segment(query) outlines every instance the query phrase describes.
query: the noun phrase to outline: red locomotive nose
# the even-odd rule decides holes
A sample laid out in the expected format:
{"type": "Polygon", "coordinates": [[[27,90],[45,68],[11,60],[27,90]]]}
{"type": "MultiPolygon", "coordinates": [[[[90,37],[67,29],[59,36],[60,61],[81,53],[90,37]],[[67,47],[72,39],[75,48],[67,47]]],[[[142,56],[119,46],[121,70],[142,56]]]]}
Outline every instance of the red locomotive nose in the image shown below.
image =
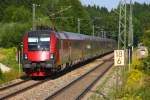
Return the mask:
{"type": "Polygon", "coordinates": [[[42,61],[46,61],[50,59],[50,55],[49,51],[35,51],[33,52],[28,52],[28,60],[31,61],[37,61],[35,62],[42,61]]]}

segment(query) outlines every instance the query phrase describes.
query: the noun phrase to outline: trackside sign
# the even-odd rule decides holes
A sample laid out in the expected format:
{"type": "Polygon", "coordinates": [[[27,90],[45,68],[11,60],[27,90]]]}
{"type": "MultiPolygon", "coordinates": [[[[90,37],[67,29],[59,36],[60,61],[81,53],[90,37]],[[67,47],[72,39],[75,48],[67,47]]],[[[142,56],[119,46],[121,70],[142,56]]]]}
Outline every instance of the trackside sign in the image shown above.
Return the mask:
{"type": "Polygon", "coordinates": [[[114,50],[114,65],[117,66],[124,66],[125,64],[125,54],[124,50],[114,50]]]}

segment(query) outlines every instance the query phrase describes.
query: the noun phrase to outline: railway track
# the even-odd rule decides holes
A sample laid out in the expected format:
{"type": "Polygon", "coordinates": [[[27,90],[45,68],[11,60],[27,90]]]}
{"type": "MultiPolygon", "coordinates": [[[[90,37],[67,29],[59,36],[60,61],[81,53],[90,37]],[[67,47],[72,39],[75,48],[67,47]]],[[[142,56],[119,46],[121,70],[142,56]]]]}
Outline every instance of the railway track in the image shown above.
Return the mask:
{"type": "Polygon", "coordinates": [[[112,58],[110,59],[108,59],[103,62],[103,63],[98,65],[92,69],[88,72],[76,79],[64,87],[54,93],[48,97],[47,96],[46,100],[63,100],[61,99],[66,100],[80,100],[91,88],[108,70],[112,67],[113,63],[112,58]]]}
{"type": "MultiPolygon", "coordinates": [[[[66,98],[69,98],[65,95],[64,98],[63,96],[64,100],[78,99],[80,99],[92,86],[102,75],[99,76],[97,73],[100,72],[101,74],[106,72],[109,68],[110,67],[106,68],[105,70],[105,67],[107,67],[107,63],[109,62],[108,66],[111,66],[113,64],[112,61],[109,61],[110,58],[113,58],[111,57],[110,56],[107,60],[107,57],[103,56],[105,57],[100,58],[98,61],[98,62],[102,60],[103,60],[103,63],[100,64],[95,67],[88,72],[84,74],[77,79],[76,78],[73,82],[69,81],[72,82],[67,84],[70,84],[66,86],[62,89],[61,89],[54,93],[50,94],[52,96],[47,95],[47,96],[44,96],[44,98],[48,96],[49,96],[50,97],[46,98],[47,100],[51,99],[55,99],[60,100],[63,98],[61,96],[61,94],[62,96],[61,91],[67,91],[64,89],[70,89],[68,88],[73,89],[73,90],[68,94],[70,95],[70,93],[73,94],[73,96],[70,96],[69,99],[66,98]],[[82,88],[83,87],[79,85],[77,85],[76,86],[73,84],[82,84],[77,82],[82,81],[86,87],[87,88],[82,88]],[[69,88],[73,86],[77,89],[81,89],[79,90],[81,91],[75,90],[73,88],[69,88]],[[74,93],[71,92],[75,92],[78,91],[78,94],[74,93]],[[93,73],[95,72],[92,71],[99,71],[97,72],[93,73]],[[89,79],[90,77],[92,80],[92,81],[89,79]],[[87,82],[89,83],[91,84],[87,84],[87,82]],[[57,99],[59,97],[61,97],[61,98],[57,99]],[[85,76],[86,78],[86,79],[84,78],[85,76]],[[94,80],[95,82],[93,82],[94,80]],[[82,87],[80,88],[78,87],[82,87]],[[73,98],[70,98],[71,97],[73,98]]],[[[33,89],[31,88],[37,87],[42,84],[47,82],[48,80],[49,82],[49,79],[43,80],[35,80],[25,79],[27,80],[23,80],[19,82],[17,82],[13,84],[8,85],[4,87],[1,87],[0,90],[0,100],[7,99],[15,98],[17,96],[21,94],[22,95],[26,94],[26,91],[31,90],[33,89]]],[[[54,82],[56,81],[54,80],[50,80],[54,82]]],[[[64,93],[68,93],[66,92],[63,93],[64,96],[64,93]]]]}
{"type": "Polygon", "coordinates": [[[1,90],[0,95],[0,100],[2,100],[10,98],[24,92],[30,89],[32,89],[32,88],[37,86],[49,80],[36,81],[34,80],[24,80],[26,81],[22,81],[15,84],[9,85],[11,86],[5,87],[0,89],[1,90]]]}
{"type": "Polygon", "coordinates": [[[6,85],[0,87],[0,91],[3,91],[10,88],[24,83],[30,80],[28,79],[26,80],[20,80],[16,82],[6,85]]]}

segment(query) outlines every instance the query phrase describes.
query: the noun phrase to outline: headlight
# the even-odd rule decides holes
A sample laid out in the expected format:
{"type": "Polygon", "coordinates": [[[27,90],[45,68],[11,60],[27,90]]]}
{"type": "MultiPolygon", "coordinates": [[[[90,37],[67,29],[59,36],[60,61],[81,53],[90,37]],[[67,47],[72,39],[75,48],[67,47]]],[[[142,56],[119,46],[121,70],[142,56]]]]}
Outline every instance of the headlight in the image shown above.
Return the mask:
{"type": "Polygon", "coordinates": [[[54,54],[51,54],[50,57],[50,59],[54,59],[54,54]]]}
{"type": "Polygon", "coordinates": [[[28,58],[27,54],[24,54],[24,59],[27,60],[28,58]]]}

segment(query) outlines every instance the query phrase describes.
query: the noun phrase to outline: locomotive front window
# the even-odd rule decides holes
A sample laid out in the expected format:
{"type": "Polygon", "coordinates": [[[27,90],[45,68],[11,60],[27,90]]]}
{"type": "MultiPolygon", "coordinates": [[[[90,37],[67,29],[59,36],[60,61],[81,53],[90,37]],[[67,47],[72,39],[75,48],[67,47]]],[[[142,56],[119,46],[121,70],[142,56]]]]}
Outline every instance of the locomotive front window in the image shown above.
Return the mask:
{"type": "Polygon", "coordinates": [[[29,51],[49,51],[50,45],[50,38],[49,34],[30,34],[28,37],[28,47],[29,51]]]}

